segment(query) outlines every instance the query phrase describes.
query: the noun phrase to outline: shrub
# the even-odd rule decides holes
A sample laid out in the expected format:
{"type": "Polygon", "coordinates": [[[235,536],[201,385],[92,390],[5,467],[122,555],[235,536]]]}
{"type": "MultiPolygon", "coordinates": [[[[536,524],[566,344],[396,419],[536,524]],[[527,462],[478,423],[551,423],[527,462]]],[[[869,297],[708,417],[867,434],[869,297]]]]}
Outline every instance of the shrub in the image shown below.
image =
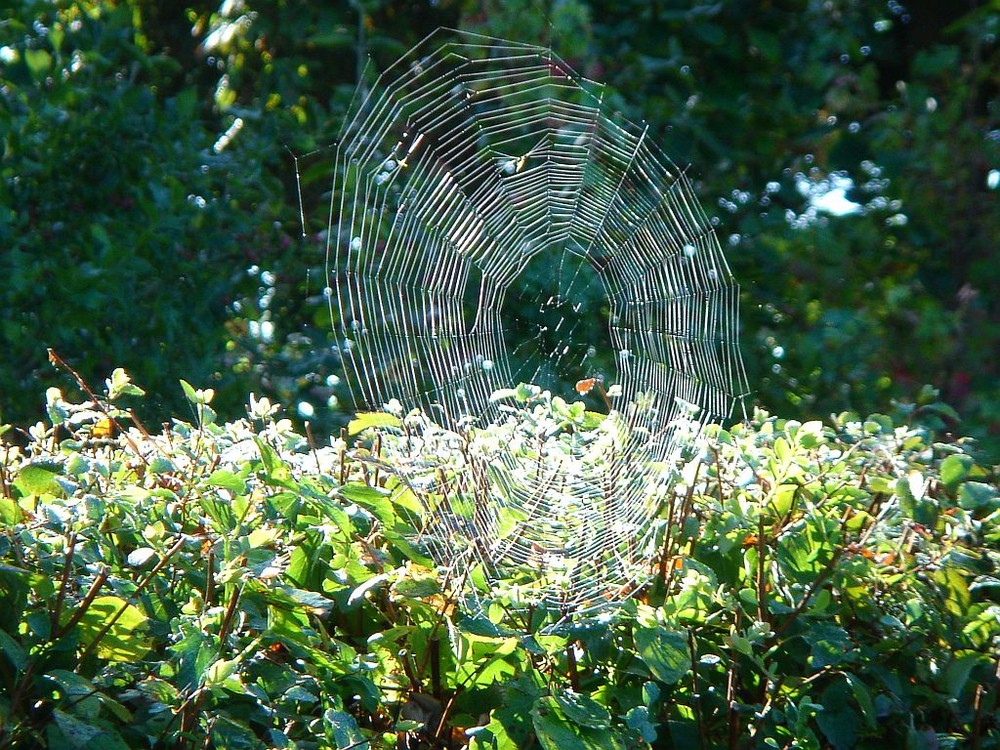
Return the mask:
{"type": "Polygon", "coordinates": [[[45,394],[49,421],[30,427],[27,447],[0,447],[0,592],[0,747],[418,748],[471,746],[475,748],[696,747],[996,747],[1000,741],[997,664],[1000,606],[996,603],[1000,500],[995,471],[976,463],[965,442],[940,443],[926,426],[843,415],[830,425],[783,420],[758,412],[751,423],[709,432],[676,486],[676,497],[691,508],[682,524],[663,523],[663,554],[649,584],[618,609],[544,635],[546,619],[495,605],[479,615],[466,611],[412,542],[411,514],[388,466],[371,452],[400,438],[392,426],[372,427],[322,448],[294,432],[269,401],[251,396],[247,420],[217,424],[210,391],[182,385],[196,418],[152,435],[119,404],[142,393],[117,369],[102,392],[78,404],[54,388],[45,394]]]}

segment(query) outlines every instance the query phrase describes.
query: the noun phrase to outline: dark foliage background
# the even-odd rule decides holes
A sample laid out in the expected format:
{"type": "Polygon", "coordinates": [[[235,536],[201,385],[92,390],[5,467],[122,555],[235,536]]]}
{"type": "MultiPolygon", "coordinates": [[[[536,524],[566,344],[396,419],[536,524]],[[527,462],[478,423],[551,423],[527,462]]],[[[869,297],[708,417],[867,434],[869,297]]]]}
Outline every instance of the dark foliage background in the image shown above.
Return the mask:
{"type": "Polygon", "coordinates": [[[784,416],[804,418],[848,410],[890,411],[896,402],[931,402],[924,385],[935,387],[994,456],[1000,444],[1000,269],[993,250],[1000,223],[996,192],[1000,181],[999,10],[995,3],[875,0],[674,0],[339,2],[230,0],[220,3],[85,0],[23,1],[0,26],[0,310],[0,419],[23,425],[38,418],[38,387],[66,381],[45,359],[49,345],[93,382],[120,364],[156,398],[144,415],[155,422],[184,406],[179,377],[215,390],[222,416],[238,415],[248,389],[277,398],[331,429],[343,418],[323,285],[323,231],[334,139],[362,70],[379,70],[439,24],[550,44],[584,74],[609,84],[612,103],[631,119],[647,121],[656,140],[678,164],[688,163],[744,288],[744,350],[758,401],[784,416]],[[302,239],[295,186],[296,165],[301,175],[307,226],[302,239]],[[853,211],[838,216],[824,209],[840,188],[853,211]]]}

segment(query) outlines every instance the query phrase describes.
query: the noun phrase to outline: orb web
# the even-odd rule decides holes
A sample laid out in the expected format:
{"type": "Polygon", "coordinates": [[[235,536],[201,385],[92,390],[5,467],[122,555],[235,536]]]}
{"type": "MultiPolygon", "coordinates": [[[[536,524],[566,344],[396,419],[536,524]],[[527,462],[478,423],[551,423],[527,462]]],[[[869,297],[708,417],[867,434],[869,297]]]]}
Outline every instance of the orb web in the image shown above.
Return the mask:
{"type": "Polygon", "coordinates": [[[416,539],[477,600],[502,593],[514,605],[554,607],[563,612],[588,612],[625,597],[646,579],[669,514],[664,513],[682,453],[706,422],[725,418],[748,390],[737,343],[738,290],[712,227],[697,201],[688,178],[651,141],[647,129],[624,120],[605,104],[602,86],[581,77],[548,48],[440,29],[391,66],[358,98],[346,120],[336,153],[327,254],[331,314],[347,381],[362,411],[395,402],[416,413],[390,458],[420,506],[416,539]]]}

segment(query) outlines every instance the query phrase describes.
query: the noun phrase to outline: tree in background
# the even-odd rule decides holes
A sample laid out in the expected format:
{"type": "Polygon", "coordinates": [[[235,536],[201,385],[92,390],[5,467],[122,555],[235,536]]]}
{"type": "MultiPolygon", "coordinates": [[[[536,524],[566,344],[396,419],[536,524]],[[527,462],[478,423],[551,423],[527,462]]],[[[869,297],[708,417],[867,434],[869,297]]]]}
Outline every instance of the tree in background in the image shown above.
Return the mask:
{"type": "Polygon", "coordinates": [[[991,252],[1000,221],[996,191],[1000,184],[997,29],[1000,13],[993,5],[795,0],[669,1],[341,2],[110,3],[24,1],[1,31],[4,159],[1,168],[0,270],[6,364],[0,371],[0,408],[5,421],[30,419],[39,383],[55,382],[43,348],[51,345],[92,379],[121,364],[161,399],[162,417],[180,405],[179,377],[217,387],[220,412],[236,413],[247,389],[269,393],[326,427],[335,425],[338,388],[322,279],[331,150],[357,81],[385,66],[439,24],[551,45],[584,74],[609,84],[609,101],[631,119],[648,121],[652,137],[680,164],[689,163],[702,199],[718,216],[718,228],[744,290],[744,348],[760,402],[789,417],[892,408],[893,399],[918,400],[922,384],[936,385],[967,421],[962,430],[1000,443],[1000,270],[991,252]],[[296,175],[303,191],[305,238],[300,238],[296,175]]]}

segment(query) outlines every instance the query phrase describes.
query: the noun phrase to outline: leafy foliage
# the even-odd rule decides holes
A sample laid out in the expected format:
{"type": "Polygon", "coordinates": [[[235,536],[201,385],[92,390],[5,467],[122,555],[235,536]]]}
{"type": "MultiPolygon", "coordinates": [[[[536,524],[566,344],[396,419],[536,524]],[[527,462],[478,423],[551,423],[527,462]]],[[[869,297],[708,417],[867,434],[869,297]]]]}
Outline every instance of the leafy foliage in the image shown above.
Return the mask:
{"type": "Polygon", "coordinates": [[[214,391],[182,384],[195,423],[176,420],[161,434],[151,434],[118,404],[142,392],[118,369],[102,393],[79,404],[53,388],[46,395],[47,422],[32,427],[27,447],[0,446],[0,592],[0,747],[203,747],[238,748],[459,747],[489,748],[776,747],[996,747],[1000,741],[997,670],[1000,487],[994,471],[975,462],[963,441],[943,443],[925,426],[843,414],[829,425],[756,415],[752,423],[714,431],[684,468],[672,502],[684,504],[683,522],[663,524],[661,558],[648,584],[622,607],[543,636],[539,627],[559,613],[516,611],[499,600],[484,613],[465,612],[450,586],[412,544],[414,507],[378,447],[405,440],[405,426],[386,417],[359,420],[357,443],[314,447],[264,398],[251,397],[246,418],[221,425],[212,406],[214,391]]]}

